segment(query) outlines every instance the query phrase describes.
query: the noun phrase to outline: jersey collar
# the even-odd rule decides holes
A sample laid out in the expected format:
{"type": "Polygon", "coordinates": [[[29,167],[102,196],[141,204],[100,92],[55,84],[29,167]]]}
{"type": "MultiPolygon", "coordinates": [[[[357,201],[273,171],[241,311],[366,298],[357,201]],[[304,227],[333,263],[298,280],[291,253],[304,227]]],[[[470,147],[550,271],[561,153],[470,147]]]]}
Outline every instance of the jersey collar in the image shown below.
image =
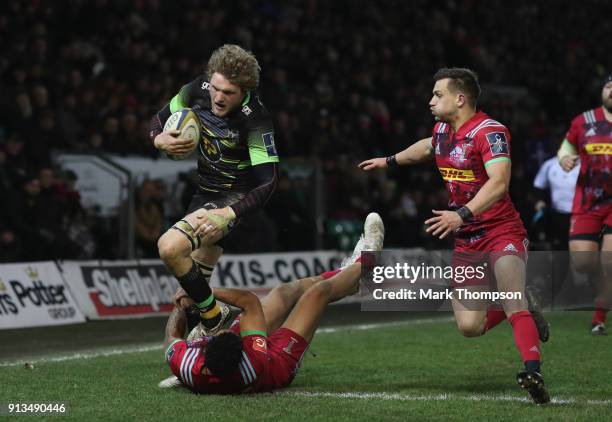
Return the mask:
{"type": "Polygon", "coordinates": [[[456,138],[462,139],[473,129],[480,123],[484,120],[488,118],[487,114],[481,111],[477,111],[472,117],[465,122],[463,124],[456,132],[456,138]]]}
{"type": "Polygon", "coordinates": [[[241,106],[245,106],[250,100],[251,96],[251,92],[249,91],[247,91],[247,93],[243,100],[241,104],[241,106]]]}

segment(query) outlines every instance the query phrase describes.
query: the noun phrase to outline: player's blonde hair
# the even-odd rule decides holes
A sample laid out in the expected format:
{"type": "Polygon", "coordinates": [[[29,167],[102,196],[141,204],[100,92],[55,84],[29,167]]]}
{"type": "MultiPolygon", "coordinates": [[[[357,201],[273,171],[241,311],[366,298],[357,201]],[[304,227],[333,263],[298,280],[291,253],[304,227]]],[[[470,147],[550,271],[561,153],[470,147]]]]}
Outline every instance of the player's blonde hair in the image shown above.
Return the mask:
{"type": "Polygon", "coordinates": [[[219,73],[231,82],[239,87],[244,91],[252,91],[256,89],[259,83],[260,67],[257,60],[254,55],[250,52],[237,45],[229,44],[225,44],[213,52],[208,62],[207,69],[207,76],[209,80],[214,73],[219,73]]]}

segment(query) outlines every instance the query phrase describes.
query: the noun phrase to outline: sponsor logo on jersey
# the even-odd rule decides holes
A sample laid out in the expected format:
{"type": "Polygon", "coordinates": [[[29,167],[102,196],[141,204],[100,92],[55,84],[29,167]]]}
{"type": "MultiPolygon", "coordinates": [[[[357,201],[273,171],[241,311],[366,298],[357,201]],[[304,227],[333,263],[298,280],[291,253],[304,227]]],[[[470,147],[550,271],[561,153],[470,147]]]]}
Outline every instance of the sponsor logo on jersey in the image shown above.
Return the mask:
{"type": "Polygon", "coordinates": [[[174,344],[167,350],[166,357],[167,362],[170,362],[175,352],[174,344]]]}
{"type": "Polygon", "coordinates": [[[504,247],[503,251],[507,251],[518,252],[518,251],[515,246],[511,243],[510,243],[504,247]]]}
{"type": "Polygon", "coordinates": [[[273,132],[270,132],[262,134],[262,137],[268,156],[277,156],[277,153],[275,147],[274,137],[274,133],[273,132]]]}
{"type": "Polygon", "coordinates": [[[267,346],[266,341],[264,338],[258,337],[260,338],[255,338],[253,342],[253,350],[265,353],[267,352],[267,346]]]}
{"type": "Polygon", "coordinates": [[[476,180],[475,176],[473,171],[468,169],[464,170],[452,168],[438,168],[444,180],[449,181],[472,181],[476,180]]]}
{"type": "Polygon", "coordinates": [[[612,154],[612,143],[591,143],[593,144],[589,144],[585,145],[585,149],[588,155],[608,155],[612,154]]]}
{"type": "Polygon", "coordinates": [[[292,347],[298,342],[296,338],[291,337],[291,340],[290,340],[288,345],[284,348],[283,347],[283,351],[290,355],[291,355],[292,351],[292,347]]]}
{"type": "Polygon", "coordinates": [[[449,155],[450,158],[455,161],[461,162],[465,161],[465,149],[460,145],[456,145],[449,155]]]}
{"type": "Polygon", "coordinates": [[[508,154],[509,152],[508,147],[508,143],[504,133],[502,132],[494,132],[486,135],[487,141],[488,141],[491,153],[494,157],[495,155],[508,154]]]}
{"type": "Polygon", "coordinates": [[[200,149],[205,158],[209,161],[215,163],[220,161],[222,155],[220,150],[219,143],[218,139],[208,137],[202,134],[200,144],[200,149]]]}
{"type": "Polygon", "coordinates": [[[248,116],[252,113],[252,109],[246,105],[242,107],[242,112],[247,116],[248,116]]]}
{"type": "Polygon", "coordinates": [[[209,82],[206,82],[206,81],[202,83],[201,88],[201,89],[205,90],[209,90],[210,86],[209,82]]]}

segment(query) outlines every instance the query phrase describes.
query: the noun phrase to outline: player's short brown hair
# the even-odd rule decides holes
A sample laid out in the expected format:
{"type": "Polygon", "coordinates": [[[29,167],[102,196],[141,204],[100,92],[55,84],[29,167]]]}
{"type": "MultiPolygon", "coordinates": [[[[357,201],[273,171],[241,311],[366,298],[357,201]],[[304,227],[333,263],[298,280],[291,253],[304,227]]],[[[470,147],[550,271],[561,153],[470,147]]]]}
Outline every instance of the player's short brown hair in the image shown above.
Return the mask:
{"type": "Polygon", "coordinates": [[[444,79],[450,79],[448,86],[450,91],[463,93],[469,106],[476,108],[478,99],[481,93],[481,89],[479,84],[478,75],[472,70],[465,68],[442,68],[437,71],[434,76],[434,81],[438,81],[444,79]]]}
{"type": "Polygon", "coordinates": [[[250,52],[237,45],[229,44],[225,44],[214,51],[209,59],[207,67],[207,76],[209,80],[215,72],[219,73],[231,82],[239,87],[244,91],[251,91],[256,89],[259,83],[260,67],[255,56],[250,52]]]}

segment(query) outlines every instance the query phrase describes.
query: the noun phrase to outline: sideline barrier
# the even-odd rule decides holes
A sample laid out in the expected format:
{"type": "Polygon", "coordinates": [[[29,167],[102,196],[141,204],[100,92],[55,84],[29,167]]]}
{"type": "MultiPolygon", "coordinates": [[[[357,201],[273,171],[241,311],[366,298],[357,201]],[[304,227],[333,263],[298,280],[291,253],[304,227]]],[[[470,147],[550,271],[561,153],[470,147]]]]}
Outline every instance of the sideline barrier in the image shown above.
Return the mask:
{"type": "Polygon", "coordinates": [[[38,262],[7,264],[0,264],[0,329],[31,327],[68,324],[77,323],[86,321],[83,314],[65,284],[55,262],[38,262]]]}
{"type": "MultiPolygon", "coordinates": [[[[159,259],[116,261],[76,261],[0,264],[0,329],[52,325],[84,322],[84,317],[93,320],[142,317],[168,314],[172,308],[171,299],[178,284],[159,259]]],[[[277,285],[301,278],[313,276],[338,267],[346,254],[334,251],[228,255],[223,256],[215,268],[211,282],[211,286],[247,289],[262,297],[277,285]]],[[[585,277],[568,270],[556,271],[558,261],[569,262],[568,253],[531,252],[529,260],[527,281],[540,289],[544,307],[551,310],[585,309],[591,306],[594,292],[585,277]]],[[[406,280],[392,279],[376,285],[362,281],[362,294],[346,298],[337,303],[372,302],[362,310],[408,310],[403,307],[395,308],[387,303],[371,299],[372,288],[398,289],[419,288],[418,283],[413,285],[406,280]],[[372,304],[380,306],[372,308],[372,304]]],[[[383,251],[386,262],[412,266],[418,269],[440,254],[450,255],[452,251],[427,251],[416,248],[383,251]]],[[[445,290],[445,285],[439,285],[438,289],[445,290]]]]}
{"type": "MultiPolygon", "coordinates": [[[[179,283],[167,270],[160,260],[145,260],[105,261],[65,261],[58,264],[65,281],[84,315],[90,320],[129,318],[168,314],[172,308],[171,299],[179,283]]],[[[248,289],[262,297],[278,284],[313,275],[338,267],[344,255],[337,252],[321,251],[315,252],[269,254],[224,255],[215,268],[211,282],[212,287],[226,287],[248,289]]]]}

